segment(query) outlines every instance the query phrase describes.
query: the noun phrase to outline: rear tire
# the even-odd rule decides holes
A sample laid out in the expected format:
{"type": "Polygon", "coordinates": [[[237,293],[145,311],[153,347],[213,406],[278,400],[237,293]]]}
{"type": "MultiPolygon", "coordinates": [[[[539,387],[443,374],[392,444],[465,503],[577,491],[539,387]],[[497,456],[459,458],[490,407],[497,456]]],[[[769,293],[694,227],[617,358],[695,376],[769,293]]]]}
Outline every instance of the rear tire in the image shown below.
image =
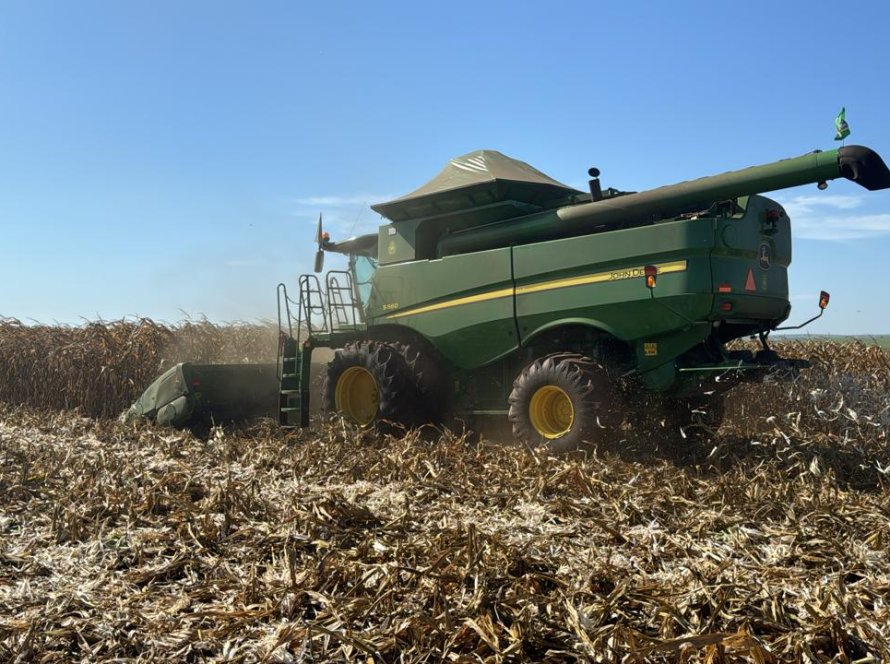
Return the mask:
{"type": "Polygon", "coordinates": [[[418,423],[417,395],[412,373],[404,358],[397,350],[388,344],[376,342],[360,342],[336,351],[334,358],[328,365],[323,390],[324,409],[328,413],[334,413],[361,427],[391,431],[394,424],[399,428],[410,428],[418,423]]]}
{"type": "Polygon", "coordinates": [[[599,443],[604,436],[615,430],[621,421],[621,408],[607,371],[588,357],[571,353],[556,353],[539,359],[527,366],[514,381],[509,400],[508,417],[512,425],[514,436],[532,447],[545,447],[556,454],[578,449],[581,445],[599,443]]]}

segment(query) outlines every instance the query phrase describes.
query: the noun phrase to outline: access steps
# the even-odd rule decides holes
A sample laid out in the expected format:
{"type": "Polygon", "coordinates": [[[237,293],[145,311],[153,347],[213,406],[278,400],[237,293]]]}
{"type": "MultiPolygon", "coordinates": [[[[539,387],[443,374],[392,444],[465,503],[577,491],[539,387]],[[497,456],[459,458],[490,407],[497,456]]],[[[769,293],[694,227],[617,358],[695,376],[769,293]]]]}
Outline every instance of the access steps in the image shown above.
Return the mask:
{"type": "Polygon", "coordinates": [[[284,283],[278,284],[277,291],[278,300],[279,358],[279,424],[284,428],[307,427],[309,423],[311,366],[312,349],[320,342],[340,333],[357,333],[366,330],[364,314],[355,290],[351,273],[346,271],[332,270],[326,274],[324,292],[315,274],[304,274],[299,277],[299,300],[295,301],[289,297],[284,283]]]}

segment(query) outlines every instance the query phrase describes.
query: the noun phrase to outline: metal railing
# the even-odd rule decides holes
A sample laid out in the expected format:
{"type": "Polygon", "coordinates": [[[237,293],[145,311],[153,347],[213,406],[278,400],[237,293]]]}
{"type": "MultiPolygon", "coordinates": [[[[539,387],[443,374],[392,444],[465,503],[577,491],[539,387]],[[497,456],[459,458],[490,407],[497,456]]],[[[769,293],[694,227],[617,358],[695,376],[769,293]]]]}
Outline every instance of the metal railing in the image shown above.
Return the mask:
{"type": "Polygon", "coordinates": [[[328,306],[329,326],[331,330],[356,330],[365,324],[364,312],[356,295],[356,291],[351,272],[331,269],[326,276],[326,286],[328,306]]]}
{"type": "Polygon", "coordinates": [[[325,290],[322,292],[321,283],[315,274],[303,274],[298,279],[299,295],[298,300],[290,299],[285,283],[279,283],[277,288],[278,335],[285,335],[300,342],[304,333],[309,335],[322,334],[340,331],[361,329],[365,324],[364,311],[358,298],[351,273],[347,271],[331,270],[325,276],[325,290]]]}
{"type": "Polygon", "coordinates": [[[298,322],[302,325],[297,338],[304,327],[309,335],[329,333],[333,329],[330,323],[329,309],[326,296],[321,289],[321,285],[317,276],[313,274],[304,274],[299,277],[299,305],[298,322]]]}
{"type": "Polygon", "coordinates": [[[293,337],[293,330],[295,322],[299,331],[299,322],[291,313],[291,304],[299,307],[299,303],[291,299],[288,294],[285,283],[279,283],[276,290],[277,294],[277,318],[279,335],[284,334],[286,324],[287,336],[293,337]],[[284,314],[284,322],[282,317],[284,314]]]}

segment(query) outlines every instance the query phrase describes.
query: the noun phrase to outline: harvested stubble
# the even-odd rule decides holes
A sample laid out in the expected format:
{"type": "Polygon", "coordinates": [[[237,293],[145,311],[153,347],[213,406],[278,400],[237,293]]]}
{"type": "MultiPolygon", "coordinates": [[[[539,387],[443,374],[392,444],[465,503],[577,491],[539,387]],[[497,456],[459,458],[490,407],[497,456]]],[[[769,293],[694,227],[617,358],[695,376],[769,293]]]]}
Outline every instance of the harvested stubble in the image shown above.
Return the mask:
{"type": "Polygon", "coordinates": [[[40,408],[79,410],[83,414],[94,417],[114,417],[127,408],[155,377],[177,362],[274,362],[277,346],[277,333],[273,326],[248,324],[216,325],[207,321],[189,321],[170,326],[147,319],[88,323],[82,326],[25,325],[15,319],[0,319],[0,402],[40,408]]]}
{"type": "Polygon", "coordinates": [[[243,432],[217,430],[207,442],[173,431],[7,409],[0,414],[0,660],[43,661],[572,661],[805,661],[872,662],[890,658],[890,484],[887,439],[890,376],[886,354],[871,349],[823,345],[806,349],[820,364],[797,383],[747,387],[735,398],[728,422],[704,446],[669,456],[658,442],[618,441],[588,458],[553,458],[514,446],[474,445],[447,434],[432,442],[415,433],[396,441],[330,425],[289,436],[263,425],[243,432]]]}

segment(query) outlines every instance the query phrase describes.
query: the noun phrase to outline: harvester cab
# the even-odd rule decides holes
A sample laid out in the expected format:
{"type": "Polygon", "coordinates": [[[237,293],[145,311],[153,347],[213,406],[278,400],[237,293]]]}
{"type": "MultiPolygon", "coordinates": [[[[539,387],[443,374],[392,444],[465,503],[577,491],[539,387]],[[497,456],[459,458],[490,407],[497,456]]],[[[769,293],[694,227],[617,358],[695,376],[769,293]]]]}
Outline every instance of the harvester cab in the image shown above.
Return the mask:
{"type": "Polygon", "coordinates": [[[776,366],[802,366],[802,362],[780,360],[765,341],[790,315],[787,270],[791,260],[791,223],[783,207],[762,193],[814,182],[823,189],[830,179],[845,178],[872,190],[890,187],[890,172],[876,152],[864,147],[848,146],[636,193],[601,187],[599,169],[591,168],[588,193],[564,185],[527,164],[488,149],[453,158],[437,176],[406,196],[371,206],[386,219],[376,233],[333,243],[318,224],[318,255],[333,251],[348,256],[348,269],[329,271],[321,281],[314,275],[300,276],[298,297],[291,301],[284,285],[279,285],[280,361],[280,419],[283,426],[308,425],[308,369],[313,347],[336,349],[323,389],[324,408],[362,426],[439,422],[449,415],[465,420],[482,416],[508,417],[517,438],[561,450],[601,437],[622,418],[638,393],[653,394],[675,412],[719,394],[741,380],[754,379],[776,366]],[[753,335],[761,337],[764,349],[757,354],[726,350],[730,340],[753,335]]]}

